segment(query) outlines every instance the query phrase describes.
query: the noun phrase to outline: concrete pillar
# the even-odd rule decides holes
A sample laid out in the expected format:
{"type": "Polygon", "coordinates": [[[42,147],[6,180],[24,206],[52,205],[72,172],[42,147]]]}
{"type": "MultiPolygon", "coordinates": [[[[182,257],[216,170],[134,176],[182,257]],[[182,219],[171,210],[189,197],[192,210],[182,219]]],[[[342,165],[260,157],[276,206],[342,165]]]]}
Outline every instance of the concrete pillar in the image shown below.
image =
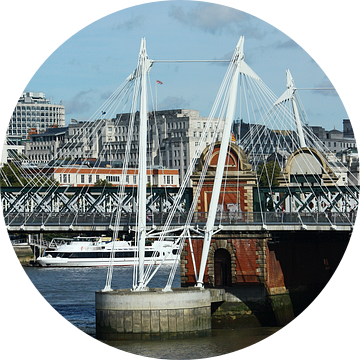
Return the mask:
{"type": "Polygon", "coordinates": [[[179,288],[169,292],[164,292],[160,289],[152,289],[142,292],[136,292],[126,289],[103,292],[99,291],[95,293],[96,313],[96,338],[104,340],[149,339],[157,339],[180,338],[196,336],[208,336],[211,331],[211,302],[210,291],[196,288],[179,288]]]}

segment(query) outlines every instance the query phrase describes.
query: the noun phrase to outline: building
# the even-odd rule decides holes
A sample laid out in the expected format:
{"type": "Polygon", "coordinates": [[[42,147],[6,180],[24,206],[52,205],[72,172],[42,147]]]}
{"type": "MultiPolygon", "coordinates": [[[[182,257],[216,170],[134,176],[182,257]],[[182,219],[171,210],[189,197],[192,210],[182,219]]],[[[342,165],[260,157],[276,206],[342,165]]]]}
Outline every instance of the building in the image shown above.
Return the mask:
{"type": "MultiPolygon", "coordinates": [[[[109,162],[111,167],[116,167],[124,163],[126,154],[126,147],[128,136],[128,131],[131,114],[118,114],[114,119],[99,119],[91,122],[72,120],[67,129],[64,143],[59,149],[44,138],[51,136],[50,131],[30,136],[26,155],[40,163],[46,164],[49,160],[54,158],[73,159],[94,158],[101,162],[104,161],[109,162]],[[45,149],[53,151],[53,157],[44,153],[45,149]]],[[[198,110],[178,109],[153,112],[148,113],[148,153],[147,166],[152,167],[156,166],[179,171],[180,183],[184,177],[194,155],[207,122],[207,118],[200,116],[198,110]]],[[[137,112],[134,119],[134,128],[128,162],[128,166],[136,168],[138,160],[139,128],[139,113],[137,112]]],[[[210,125],[210,131],[206,142],[201,151],[209,144],[215,132],[215,126],[218,119],[216,117],[210,125]]],[[[219,135],[216,140],[221,140],[223,121],[219,126],[219,135]]]]}
{"type": "MultiPolygon", "coordinates": [[[[114,186],[118,186],[121,182],[123,173],[122,168],[100,167],[92,167],[85,163],[82,165],[77,164],[69,166],[39,167],[26,170],[29,176],[33,176],[37,174],[42,174],[58,182],[60,186],[82,187],[83,186],[93,186],[100,181],[105,181],[112,184],[114,186]]],[[[148,186],[159,187],[179,187],[179,174],[177,170],[169,169],[164,169],[160,167],[147,169],[147,178],[148,186]]],[[[138,176],[138,169],[130,168],[127,172],[125,179],[125,186],[137,186],[139,181],[138,176]]]]}
{"type": "Polygon", "coordinates": [[[354,138],[354,134],[353,129],[351,123],[349,119],[343,119],[343,128],[344,138],[354,138]]]}
{"type": "Polygon", "coordinates": [[[11,117],[6,136],[11,142],[16,142],[27,139],[29,131],[33,128],[37,130],[37,132],[45,132],[47,128],[55,126],[61,127],[65,127],[65,106],[61,104],[51,104],[51,99],[46,99],[45,94],[37,92],[26,92],[20,97],[11,117]]]}
{"type": "Polygon", "coordinates": [[[330,151],[334,153],[338,153],[342,152],[347,149],[356,148],[356,142],[354,136],[353,130],[349,119],[343,119],[343,131],[338,130],[334,128],[333,130],[327,131],[323,127],[317,126],[310,126],[310,128],[313,132],[323,143],[330,151]]]}
{"type": "Polygon", "coordinates": [[[25,151],[27,158],[27,162],[33,164],[46,164],[55,159],[59,153],[61,148],[63,148],[68,130],[68,128],[63,127],[61,128],[48,128],[45,132],[41,133],[34,132],[29,134],[29,140],[25,142],[25,151]]]}
{"type": "Polygon", "coordinates": [[[21,159],[25,158],[24,153],[25,155],[25,146],[20,144],[14,143],[5,139],[2,150],[1,155],[0,166],[4,166],[3,165],[8,163],[9,162],[18,161],[21,159]]]}

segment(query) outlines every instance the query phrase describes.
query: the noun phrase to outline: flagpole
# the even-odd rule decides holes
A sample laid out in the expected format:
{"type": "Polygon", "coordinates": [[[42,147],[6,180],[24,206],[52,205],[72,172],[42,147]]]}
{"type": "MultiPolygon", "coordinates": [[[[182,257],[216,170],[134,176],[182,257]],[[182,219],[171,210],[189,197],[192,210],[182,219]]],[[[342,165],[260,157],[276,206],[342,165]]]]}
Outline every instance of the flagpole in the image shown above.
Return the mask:
{"type": "Polygon", "coordinates": [[[155,103],[156,107],[155,109],[157,113],[157,80],[155,80],[155,87],[156,99],[155,103]]]}

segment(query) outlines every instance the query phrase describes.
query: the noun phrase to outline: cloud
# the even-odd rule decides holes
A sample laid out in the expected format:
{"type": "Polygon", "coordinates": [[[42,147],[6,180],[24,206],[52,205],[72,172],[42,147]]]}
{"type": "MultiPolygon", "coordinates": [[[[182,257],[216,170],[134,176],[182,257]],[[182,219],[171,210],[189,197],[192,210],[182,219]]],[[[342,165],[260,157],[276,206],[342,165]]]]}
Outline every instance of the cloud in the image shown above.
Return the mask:
{"type": "MultiPolygon", "coordinates": [[[[220,57],[214,57],[213,60],[230,60],[232,58],[233,54],[233,52],[229,52],[224,55],[220,57]]],[[[210,65],[221,66],[229,66],[229,63],[227,62],[213,62],[215,63],[210,63],[210,65]]]]}
{"type": "Polygon", "coordinates": [[[300,48],[296,42],[291,39],[288,40],[283,42],[278,41],[277,44],[276,42],[274,48],[277,49],[283,49],[296,48],[300,48]]]}
{"type": "Polygon", "coordinates": [[[332,84],[329,80],[330,79],[325,78],[323,81],[316,85],[314,87],[319,89],[311,91],[315,94],[319,94],[323,96],[330,96],[337,97],[338,95],[338,94],[332,84]]]}
{"type": "Polygon", "coordinates": [[[122,22],[115,26],[114,27],[115,30],[129,31],[143,24],[145,20],[144,16],[140,15],[138,16],[136,16],[126,21],[122,22]]]}
{"type": "Polygon", "coordinates": [[[92,100],[91,96],[89,96],[93,91],[94,90],[90,90],[88,91],[81,91],[75,95],[72,99],[64,101],[65,108],[66,110],[66,114],[70,115],[75,113],[78,114],[84,113],[90,110],[91,106],[90,102],[92,102],[92,100]]]}
{"type": "Polygon", "coordinates": [[[158,104],[158,110],[176,109],[180,109],[189,108],[190,106],[190,102],[186,100],[182,97],[168,96],[162,102],[158,104]]]}
{"type": "Polygon", "coordinates": [[[191,28],[196,28],[212,34],[221,34],[222,32],[237,33],[241,32],[246,34],[247,37],[261,37],[265,35],[250,24],[250,17],[248,14],[232,8],[215,4],[205,3],[198,3],[186,12],[183,10],[182,6],[178,6],[172,5],[169,11],[169,16],[191,28]]]}

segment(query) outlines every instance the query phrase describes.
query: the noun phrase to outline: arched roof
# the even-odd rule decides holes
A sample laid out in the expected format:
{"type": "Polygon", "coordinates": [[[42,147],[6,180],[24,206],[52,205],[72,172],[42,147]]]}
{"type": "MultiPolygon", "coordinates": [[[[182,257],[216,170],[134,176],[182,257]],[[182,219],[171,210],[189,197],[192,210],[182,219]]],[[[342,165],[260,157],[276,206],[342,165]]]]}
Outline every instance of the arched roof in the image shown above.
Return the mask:
{"type": "Polygon", "coordinates": [[[319,151],[313,148],[307,148],[303,147],[294,151],[290,156],[283,171],[284,175],[284,179],[286,182],[290,182],[292,177],[304,177],[304,175],[307,179],[310,175],[310,179],[321,179],[325,183],[333,183],[337,181],[337,176],[334,172],[330,167],[328,162],[324,154],[319,151]]]}
{"type": "MultiPolygon", "coordinates": [[[[252,171],[252,166],[249,164],[247,156],[243,150],[240,146],[230,142],[227,154],[225,165],[225,171],[252,171]]],[[[211,156],[209,165],[208,170],[215,171],[218,159],[220,149],[221,141],[216,142],[211,156]]],[[[196,170],[201,171],[204,165],[209,149],[210,145],[205,148],[200,157],[199,163],[196,170]]]]}

